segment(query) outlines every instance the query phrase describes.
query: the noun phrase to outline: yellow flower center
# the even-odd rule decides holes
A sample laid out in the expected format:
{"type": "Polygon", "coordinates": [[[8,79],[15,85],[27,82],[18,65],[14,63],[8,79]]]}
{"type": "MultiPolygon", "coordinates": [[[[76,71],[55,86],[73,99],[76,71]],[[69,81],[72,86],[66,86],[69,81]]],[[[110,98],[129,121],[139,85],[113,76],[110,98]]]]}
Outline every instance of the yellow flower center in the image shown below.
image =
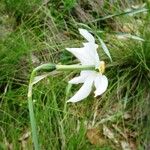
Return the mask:
{"type": "Polygon", "coordinates": [[[100,61],[100,65],[98,69],[101,74],[103,74],[105,71],[105,62],[104,61],[100,61]]]}

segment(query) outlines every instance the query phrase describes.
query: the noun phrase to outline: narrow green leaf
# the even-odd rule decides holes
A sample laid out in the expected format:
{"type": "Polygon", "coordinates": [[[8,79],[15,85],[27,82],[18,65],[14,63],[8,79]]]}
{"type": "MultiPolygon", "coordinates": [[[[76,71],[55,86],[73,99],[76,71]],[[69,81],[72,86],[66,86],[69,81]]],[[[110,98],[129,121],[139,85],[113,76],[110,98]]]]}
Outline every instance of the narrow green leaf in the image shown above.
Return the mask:
{"type": "Polygon", "coordinates": [[[146,8],[141,8],[139,9],[133,9],[123,12],[109,15],[105,16],[101,18],[96,19],[90,22],[96,22],[101,20],[105,20],[111,18],[119,16],[128,15],[133,15],[144,12],[148,12],[150,10],[146,8]]]}
{"type": "Polygon", "coordinates": [[[125,33],[117,35],[117,37],[121,39],[122,38],[129,38],[140,41],[146,41],[144,39],[138,36],[129,34],[123,34],[125,33]]]}
{"type": "Polygon", "coordinates": [[[36,84],[37,83],[43,79],[50,75],[50,73],[48,73],[34,77],[34,79],[32,83],[32,85],[36,84]]]}
{"type": "Polygon", "coordinates": [[[112,59],[109,51],[106,45],[100,37],[98,35],[98,40],[100,41],[102,48],[106,54],[110,59],[111,63],[112,61],[112,59]]]}

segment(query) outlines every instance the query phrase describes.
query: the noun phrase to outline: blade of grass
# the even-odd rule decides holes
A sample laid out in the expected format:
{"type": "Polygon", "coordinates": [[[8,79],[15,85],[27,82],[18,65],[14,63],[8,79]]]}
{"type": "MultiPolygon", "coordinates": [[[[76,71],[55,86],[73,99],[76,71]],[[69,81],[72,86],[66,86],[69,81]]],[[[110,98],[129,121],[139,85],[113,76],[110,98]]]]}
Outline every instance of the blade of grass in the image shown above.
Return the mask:
{"type": "Polygon", "coordinates": [[[106,45],[100,37],[98,35],[98,39],[101,44],[102,48],[108,57],[109,57],[111,62],[112,62],[112,59],[109,51],[106,45]]]}
{"type": "Polygon", "coordinates": [[[140,13],[149,11],[149,9],[145,8],[141,8],[143,9],[137,9],[124,12],[114,14],[105,16],[101,18],[96,19],[92,21],[89,22],[95,22],[108,19],[111,18],[124,15],[134,15],[140,13]]]}

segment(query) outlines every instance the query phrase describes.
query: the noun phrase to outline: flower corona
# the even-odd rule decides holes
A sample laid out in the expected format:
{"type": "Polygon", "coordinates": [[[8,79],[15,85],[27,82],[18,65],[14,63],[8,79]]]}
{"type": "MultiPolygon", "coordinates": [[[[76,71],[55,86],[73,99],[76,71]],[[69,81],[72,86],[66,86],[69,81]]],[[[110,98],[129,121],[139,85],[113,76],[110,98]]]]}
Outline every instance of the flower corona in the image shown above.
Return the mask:
{"type": "Polygon", "coordinates": [[[100,61],[100,65],[98,69],[99,71],[99,73],[104,74],[105,70],[105,66],[106,68],[105,63],[104,61],[100,61]]]}

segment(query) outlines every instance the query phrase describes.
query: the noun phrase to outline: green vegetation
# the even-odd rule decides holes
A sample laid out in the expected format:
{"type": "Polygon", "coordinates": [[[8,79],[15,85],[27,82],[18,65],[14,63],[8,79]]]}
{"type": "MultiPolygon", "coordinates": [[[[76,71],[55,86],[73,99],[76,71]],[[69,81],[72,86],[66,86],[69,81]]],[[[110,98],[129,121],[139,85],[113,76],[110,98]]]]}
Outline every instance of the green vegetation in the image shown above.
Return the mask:
{"type": "Polygon", "coordinates": [[[73,105],[72,103],[66,104],[65,102],[79,89],[79,85],[73,87],[67,83],[78,72],[52,72],[50,76],[33,87],[33,100],[39,139],[41,149],[84,150],[103,150],[124,149],[125,145],[131,149],[135,150],[137,149],[141,150],[148,149],[150,138],[150,119],[149,115],[150,111],[150,44],[150,17],[149,10],[150,6],[149,1],[139,0],[133,1],[125,0],[119,1],[77,0],[56,0],[50,1],[46,0],[42,1],[36,0],[29,1],[15,0],[1,0],[0,5],[0,105],[0,149],[33,149],[28,109],[27,94],[29,80],[32,70],[39,65],[48,62],[64,64],[75,64],[77,61],[70,53],[65,50],[66,47],[80,47],[83,40],[78,32],[78,28],[84,28],[92,31],[95,35],[96,41],[99,46],[98,51],[101,59],[107,63],[106,74],[109,80],[109,89],[101,96],[95,99],[92,93],[87,99],[73,105]],[[113,61],[112,63],[103,51],[98,37],[102,38],[109,50],[113,61]],[[113,139],[110,134],[114,135],[113,139]]]}

